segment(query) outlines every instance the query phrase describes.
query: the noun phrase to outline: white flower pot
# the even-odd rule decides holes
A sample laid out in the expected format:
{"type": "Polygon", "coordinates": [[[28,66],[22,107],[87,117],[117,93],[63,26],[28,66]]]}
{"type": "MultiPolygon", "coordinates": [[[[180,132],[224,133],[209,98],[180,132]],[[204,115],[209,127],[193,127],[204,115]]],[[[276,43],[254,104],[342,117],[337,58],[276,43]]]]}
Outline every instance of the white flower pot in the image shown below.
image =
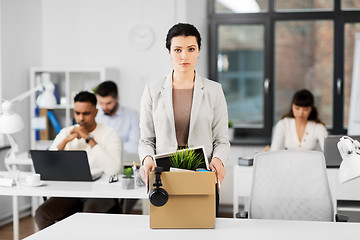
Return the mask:
{"type": "Polygon", "coordinates": [[[135,188],[135,184],[134,177],[128,178],[123,177],[122,180],[122,189],[133,189],[135,188]]]}

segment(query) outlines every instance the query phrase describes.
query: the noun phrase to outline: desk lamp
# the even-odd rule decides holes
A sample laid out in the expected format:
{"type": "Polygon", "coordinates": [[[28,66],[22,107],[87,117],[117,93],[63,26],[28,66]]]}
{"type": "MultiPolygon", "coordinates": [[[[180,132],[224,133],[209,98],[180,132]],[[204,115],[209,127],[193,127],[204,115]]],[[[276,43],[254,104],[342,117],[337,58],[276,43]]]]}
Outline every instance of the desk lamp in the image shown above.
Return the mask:
{"type": "Polygon", "coordinates": [[[17,133],[23,129],[24,125],[22,118],[17,113],[13,111],[13,104],[23,100],[37,91],[41,92],[37,99],[37,103],[40,108],[55,108],[56,104],[56,99],[53,93],[54,91],[54,85],[51,81],[47,79],[47,80],[35,87],[23,93],[9,101],[3,100],[2,107],[2,114],[0,110],[0,132],[6,135],[10,144],[11,148],[5,157],[5,165],[8,171],[11,170],[8,164],[11,162],[11,159],[15,159],[17,153],[19,149],[18,145],[15,140],[11,134],[17,133]]]}
{"type": "Polygon", "coordinates": [[[341,163],[339,171],[339,182],[342,183],[352,180],[358,177],[360,177],[360,145],[359,141],[353,139],[347,136],[342,136],[344,137],[341,137],[337,145],[338,149],[343,160],[341,163]]]}

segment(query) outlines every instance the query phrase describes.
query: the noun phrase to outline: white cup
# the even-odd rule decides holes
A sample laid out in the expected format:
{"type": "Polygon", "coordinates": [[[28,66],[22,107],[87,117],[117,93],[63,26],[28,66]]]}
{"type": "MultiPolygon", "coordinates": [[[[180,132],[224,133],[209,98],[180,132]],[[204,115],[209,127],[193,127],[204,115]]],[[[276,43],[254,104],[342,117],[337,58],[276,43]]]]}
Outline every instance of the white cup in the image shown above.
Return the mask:
{"type": "Polygon", "coordinates": [[[35,185],[40,184],[40,174],[34,174],[26,176],[25,181],[26,179],[27,184],[31,185],[35,185]]]}

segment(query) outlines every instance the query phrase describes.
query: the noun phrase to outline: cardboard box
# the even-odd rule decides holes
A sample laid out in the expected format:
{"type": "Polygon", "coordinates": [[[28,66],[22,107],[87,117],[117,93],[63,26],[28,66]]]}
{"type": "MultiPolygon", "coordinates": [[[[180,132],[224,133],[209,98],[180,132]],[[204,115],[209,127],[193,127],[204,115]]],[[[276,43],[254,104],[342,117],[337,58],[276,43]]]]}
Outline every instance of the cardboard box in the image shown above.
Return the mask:
{"type": "MultiPolygon", "coordinates": [[[[150,228],[215,228],[216,209],[215,196],[215,172],[164,172],[161,174],[162,188],[168,192],[169,198],[167,203],[161,207],[155,207],[150,202],[150,228]]],[[[154,172],[150,172],[148,182],[150,191],[154,188],[153,185],[155,176],[154,172]]]]}

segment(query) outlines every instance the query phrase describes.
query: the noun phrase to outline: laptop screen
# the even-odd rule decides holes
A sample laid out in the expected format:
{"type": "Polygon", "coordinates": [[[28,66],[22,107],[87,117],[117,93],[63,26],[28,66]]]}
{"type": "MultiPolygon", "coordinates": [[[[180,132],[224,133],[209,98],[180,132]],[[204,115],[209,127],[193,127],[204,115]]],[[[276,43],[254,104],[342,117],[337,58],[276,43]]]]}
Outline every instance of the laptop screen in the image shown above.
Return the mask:
{"type": "MultiPolygon", "coordinates": [[[[31,156],[33,161],[35,172],[41,174],[41,180],[68,181],[91,181],[95,180],[91,173],[86,151],[59,151],[37,150],[30,150],[31,156]]],[[[96,177],[99,178],[101,175],[96,177]]]]}
{"type": "MultiPolygon", "coordinates": [[[[343,135],[328,135],[324,140],[324,154],[327,168],[339,168],[342,161],[342,159],[337,147],[337,144],[342,136],[345,136],[343,135]]],[[[356,140],[360,141],[360,136],[348,136],[350,137],[355,140],[356,140]]]]}

